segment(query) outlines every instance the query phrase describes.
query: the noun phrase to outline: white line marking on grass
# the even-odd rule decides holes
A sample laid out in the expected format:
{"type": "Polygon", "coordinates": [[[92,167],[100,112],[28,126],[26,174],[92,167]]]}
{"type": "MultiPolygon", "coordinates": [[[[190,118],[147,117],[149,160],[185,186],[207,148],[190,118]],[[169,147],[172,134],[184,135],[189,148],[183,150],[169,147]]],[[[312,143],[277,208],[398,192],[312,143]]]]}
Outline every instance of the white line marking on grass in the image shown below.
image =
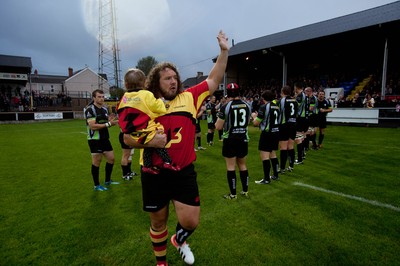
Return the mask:
{"type": "Polygon", "coordinates": [[[366,203],[376,206],[391,209],[395,211],[400,212],[400,208],[392,205],[378,202],[379,201],[369,200],[361,197],[345,194],[343,193],[330,190],[314,186],[298,182],[294,182],[293,184],[295,185],[304,187],[319,191],[325,192],[328,193],[347,198],[360,201],[366,203]]]}
{"type": "Polygon", "coordinates": [[[359,143],[341,142],[326,141],[326,143],[338,144],[343,145],[347,145],[360,146],[364,146],[377,147],[385,149],[393,149],[397,150],[400,149],[400,147],[395,145],[389,146],[374,145],[368,144],[359,143]]]}

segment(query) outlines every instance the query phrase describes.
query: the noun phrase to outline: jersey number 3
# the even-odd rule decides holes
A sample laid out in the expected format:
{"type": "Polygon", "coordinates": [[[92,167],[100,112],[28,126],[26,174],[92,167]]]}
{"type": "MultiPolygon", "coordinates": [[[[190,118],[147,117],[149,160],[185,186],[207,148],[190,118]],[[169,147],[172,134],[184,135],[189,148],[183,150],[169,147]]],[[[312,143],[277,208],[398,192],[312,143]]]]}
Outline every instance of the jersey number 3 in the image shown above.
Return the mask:
{"type": "Polygon", "coordinates": [[[182,139],[182,137],[181,132],[182,128],[176,128],[173,130],[169,130],[167,136],[167,143],[165,147],[168,148],[170,148],[173,143],[180,143],[182,139]]]}

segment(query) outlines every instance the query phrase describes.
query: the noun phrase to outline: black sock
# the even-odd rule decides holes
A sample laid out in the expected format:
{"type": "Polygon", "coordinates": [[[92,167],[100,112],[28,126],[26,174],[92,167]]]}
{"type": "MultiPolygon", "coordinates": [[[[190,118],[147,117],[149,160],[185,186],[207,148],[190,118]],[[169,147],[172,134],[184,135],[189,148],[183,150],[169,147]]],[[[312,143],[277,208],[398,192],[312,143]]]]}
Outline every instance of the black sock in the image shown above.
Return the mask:
{"type": "Polygon", "coordinates": [[[210,133],[210,141],[213,142],[214,136],[214,132],[210,133]]]}
{"type": "Polygon", "coordinates": [[[248,170],[244,170],[246,171],[241,171],[239,172],[243,190],[244,192],[248,192],[248,170]]]}
{"type": "Polygon", "coordinates": [[[106,164],[105,169],[106,175],[105,182],[107,182],[111,181],[111,176],[113,168],[113,164],[107,163],[106,164]]]}
{"type": "Polygon", "coordinates": [[[303,159],[303,147],[302,143],[298,143],[300,144],[297,144],[297,154],[298,162],[301,162],[303,159]]]}
{"type": "Polygon", "coordinates": [[[121,165],[123,176],[125,176],[131,172],[129,166],[127,165],[121,165]]]}
{"type": "Polygon", "coordinates": [[[201,145],[201,137],[198,137],[196,138],[197,140],[198,147],[202,146],[201,145]]]}
{"type": "Polygon", "coordinates": [[[268,158],[267,160],[263,160],[262,162],[263,166],[264,178],[266,180],[270,180],[270,170],[271,166],[270,161],[268,158]]]}
{"type": "Polygon", "coordinates": [[[94,183],[95,186],[100,185],[99,176],[99,167],[92,165],[91,167],[91,171],[94,183]]]}
{"type": "Polygon", "coordinates": [[[305,144],[303,144],[304,146],[304,150],[309,150],[309,144],[311,137],[310,135],[306,135],[306,138],[303,143],[305,144]]]}
{"type": "Polygon", "coordinates": [[[311,136],[311,140],[314,148],[317,146],[316,141],[316,134],[315,134],[311,136]]]}
{"type": "Polygon", "coordinates": [[[281,159],[280,165],[280,169],[284,169],[286,168],[286,164],[288,156],[288,150],[281,150],[280,153],[280,161],[281,159]]]}
{"type": "Polygon", "coordinates": [[[288,149],[289,161],[289,166],[293,168],[294,167],[295,155],[295,151],[294,149],[290,149],[289,151],[288,149]]]}
{"type": "Polygon", "coordinates": [[[272,158],[270,159],[271,161],[273,173],[274,176],[277,177],[278,177],[278,164],[279,166],[278,158],[272,158]]]}
{"type": "Polygon", "coordinates": [[[323,141],[324,137],[324,134],[320,134],[319,137],[319,145],[321,145],[323,141]]]}
{"type": "Polygon", "coordinates": [[[236,172],[234,171],[227,171],[227,179],[231,194],[234,195],[236,195],[236,172]]]}
{"type": "Polygon", "coordinates": [[[176,242],[180,245],[182,245],[186,240],[194,231],[195,230],[190,230],[183,228],[179,222],[178,221],[176,228],[176,242]]]}

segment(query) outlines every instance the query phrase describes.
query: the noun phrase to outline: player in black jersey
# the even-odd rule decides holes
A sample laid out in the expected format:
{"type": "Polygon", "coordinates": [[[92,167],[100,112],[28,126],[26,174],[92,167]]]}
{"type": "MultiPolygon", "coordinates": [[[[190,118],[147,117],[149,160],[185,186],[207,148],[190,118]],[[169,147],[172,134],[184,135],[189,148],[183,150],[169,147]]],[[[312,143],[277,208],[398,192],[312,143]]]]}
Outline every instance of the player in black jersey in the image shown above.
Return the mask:
{"type": "Polygon", "coordinates": [[[288,86],[284,86],[281,90],[281,98],[279,102],[280,114],[279,138],[280,154],[280,172],[284,174],[285,170],[292,171],[294,166],[295,158],[294,143],[296,135],[296,119],[298,111],[298,104],[295,98],[291,96],[291,88],[288,86]],[[286,169],[286,162],[289,157],[289,165],[286,169]]]}
{"type": "Polygon", "coordinates": [[[249,139],[248,132],[248,125],[250,121],[251,113],[251,106],[240,98],[240,91],[238,85],[234,83],[227,84],[227,90],[228,102],[220,108],[220,110],[217,115],[217,121],[215,124],[216,129],[219,130],[223,129],[223,135],[222,133],[223,143],[222,154],[225,159],[227,171],[227,178],[230,190],[230,194],[225,195],[224,198],[229,199],[236,199],[236,165],[238,166],[240,178],[242,185],[241,195],[248,197],[248,171],[246,163],[246,157],[248,153],[248,143],[249,139]]]}
{"type": "Polygon", "coordinates": [[[318,97],[317,108],[319,112],[318,115],[319,130],[318,145],[319,148],[322,148],[322,143],[324,138],[325,130],[327,126],[327,121],[326,117],[328,113],[332,112],[333,109],[329,100],[325,99],[325,92],[321,90],[321,91],[318,92],[318,97]]]}
{"type": "Polygon", "coordinates": [[[305,94],[303,90],[303,85],[301,82],[297,82],[294,84],[296,101],[298,102],[298,115],[296,121],[296,133],[297,153],[297,159],[294,164],[303,164],[304,150],[304,144],[306,133],[308,130],[308,121],[309,107],[308,98],[305,94]]]}
{"type": "Polygon", "coordinates": [[[216,96],[212,95],[210,98],[209,102],[206,105],[207,122],[208,126],[207,139],[207,144],[210,146],[214,145],[213,144],[215,127],[215,123],[217,119],[216,99],[216,96]]]}
{"type": "Polygon", "coordinates": [[[253,121],[254,126],[259,126],[261,131],[258,148],[260,152],[260,156],[263,166],[264,178],[258,181],[254,181],[258,184],[270,184],[271,178],[278,181],[278,160],[276,154],[279,144],[279,127],[280,113],[279,106],[274,102],[275,94],[271,90],[267,90],[262,94],[262,98],[266,104],[261,105],[257,113],[252,114],[254,120],[253,121]],[[272,164],[273,175],[270,177],[271,168],[272,164]]]}
{"type": "Polygon", "coordinates": [[[305,89],[305,92],[308,98],[309,106],[309,117],[308,115],[309,126],[308,130],[306,134],[305,146],[304,147],[306,151],[309,150],[309,143],[312,142],[312,147],[315,151],[317,149],[316,138],[316,132],[318,129],[318,109],[316,108],[317,102],[317,97],[314,95],[313,90],[310,86],[305,89]]]}
{"type": "Polygon", "coordinates": [[[99,176],[99,169],[103,156],[105,157],[107,162],[105,168],[105,185],[118,184],[118,182],[111,181],[111,176],[114,163],[114,153],[109,137],[108,128],[117,124],[118,124],[115,114],[108,114],[107,108],[103,106],[104,104],[104,92],[98,89],[92,92],[93,101],[83,109],[86,120],[88,136],[87,137],[92,157],[92,164],[91,171],[96,191],[105,191],[108,189],[100,185],[99,176]]]}

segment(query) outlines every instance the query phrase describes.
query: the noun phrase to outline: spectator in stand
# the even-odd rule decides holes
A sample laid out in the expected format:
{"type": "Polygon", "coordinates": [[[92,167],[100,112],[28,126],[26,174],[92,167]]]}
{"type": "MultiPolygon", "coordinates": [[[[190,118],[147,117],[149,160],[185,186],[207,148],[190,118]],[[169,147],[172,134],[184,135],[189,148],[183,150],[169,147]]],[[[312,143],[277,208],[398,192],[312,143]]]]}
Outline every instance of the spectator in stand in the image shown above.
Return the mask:
{"type": "Polygon", "coordinates": [[[348,103],[349,104],[344,95],[339,95],[339,97],[337,103],[337,107],[340,108],[348,107],[348,103]]]}
{"type": "Polygon", "coordinates": [[[374,99],[371,95],[372,94],[367,94],[363,101],[363,106],[367,108],[373,108],[375,104],[375,100],[374,99]]]}
{"type": "Polygon", "coordinates": [[[392,82],[391,81],[391,84],[388,84],[386,86],[385,91],[385,95],[393,95],[393,91],[392,84],[391,86],[392,82]]]}
{"type": "Polygon", "coordinates": [[[354,107],[356,108],[363,107],[363,103],[359,95],[359,93],[356,93],[351,101],[350,107],[354,107]]]}
{"type": "Polygon", "coordinates": [[[258,95],[255,95],[251,104],[252,108],[252,112],[258,112],[260,106],[260,102],[259,97],[258,95]]]}

